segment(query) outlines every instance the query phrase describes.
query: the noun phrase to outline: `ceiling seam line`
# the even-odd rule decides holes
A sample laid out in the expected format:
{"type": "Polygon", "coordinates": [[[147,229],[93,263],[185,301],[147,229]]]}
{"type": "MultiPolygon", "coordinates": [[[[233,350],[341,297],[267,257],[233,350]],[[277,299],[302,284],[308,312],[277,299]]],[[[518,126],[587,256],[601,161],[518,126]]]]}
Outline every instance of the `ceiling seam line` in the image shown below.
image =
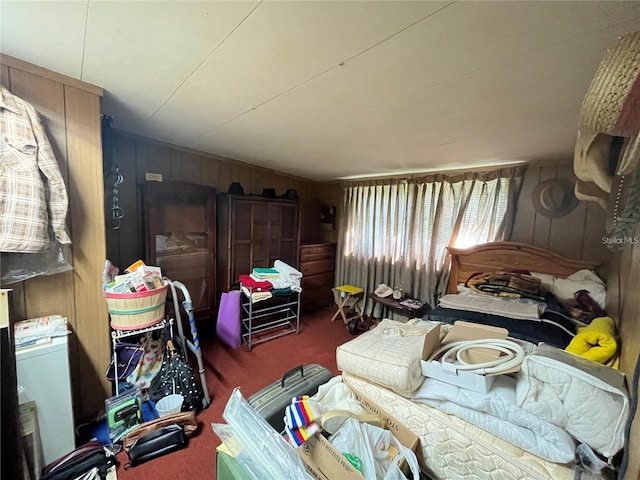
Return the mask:
{"type": "Polygon", "coordinates": [[[453,5],[458,0],[456,0],[429,14],[404,27],[361,51],[344,60],[340,61],[337,65],[333,65],[330,67],[285,90],[239,114],[218,125],[222,127],[253,111],[282,96],[308,83],[322,75],[329,72],[335,68],[341,66],[359,56],[378,46],[430,17],[453,5]]]}
{"type": "Polygon", "coordinates": [[[89,4],[89,0],[87,0],[86,3],[85,17],[85,21],[83,37],[82,52],[81,57],[80,80],[84,80],[83,73],[84,75],[84,63],[85,57],[86,45],[88,26],[89,4]]]}
{"type": "Polygon", "coordinates": [[[361,51],[346,59],[342,63],[348,62],[377,47],[391,39],[416,25],[448,8],[457,2],[457,0],[451,2],[439,9],[431,13],[404,27],[392,34],[361,51]]]}
{"type": "MultiPolygon", "coordinates": [[[[400,95],[396,97],[392,97],[380,102],[362,108],[357,111],[362,111],[377,107],[401,99],[405,99],[420,95],[429,90],[435,88],[469,77],[504,64],[508,64],[512,62],[544,51],[566,43],[569,41],[560,41],[541,48],[529,51],[521,55],[498,61],[487,66],[485,65],[470,71],[462,73],[452,78],[429,85],[417,90],[400,95]]],[[[259,104],[229,120],[219,125],[224,126],[232,122],[240,117],[297,88],[340,65],[335,65],[326,70],[291,88],[259,104]]],[[[385,41],[385,39],[355,55],[344,61],[345,62],[349,61],[385,41]]],[[[403,29],[409,28],[427,18],[428,16],[417,21],[403,29]]],[[[580,36],[579,38],[589,37],[593,32],[580,36]]],[[[401,30],[386,38],[388,39],[403,31],[401,30]]],[[[598,32],[606,30],[605,28],[597,31],[598,32]]],[[[450,6],[453,2],[442,8],[450,6]]],[[[630,22],[622,22],[622,24],[630,22]]]]}
{"type": "Polygon", "coordinates": [[[175,95],[178,91],[187,81],[190,77],[194,75],[199,68],[213,55],[217,52],[217,51],[235,32],[254,12],[262,3],[262,0],[226,35],[202,61],[191,71],[175,89],[159,107],[147,118],[142,122],[145,124],[153,118],[175,95]]]}
{"type": "MultiPolygon", "coordinates": [[[[333,66],[286,90],[266,100],[220,124],[217,126],[224,126],[278,98],[330,71],[334,68],[352,60],[417,24],[449,7],[458,1],[457,0],[450,3],[394,33],[382,40],[371,46],[333,66]]],[[[463,73],[451,79],[433,84],[411,93],[407,95],[403,95],[396,98],[407,98],[417,94],[421,94],[428,90],[450,82],[459,80],[465,77],[487,70],[486,66],[471,71],[463,73]]],[[[562,41],[538,49],[529,51],[524,56],[535,54],[558,46],[568,42],[562,41]]],[[[521,57],[514,57],[509,59],[503,60],[490,65],[491,68],[510,62],[521,57]]],[[[383,103],[367,106],[366,108],[372,108],[383,103]]],[[[629,20],[615,24],[617,25],[629,23],[629,20]]],[[[582,36],[581,38],[587,37],[594,32],[582,36]]],[[[606,28],[597,31],[607,30],[606,28]]]]}
{"type": "Polygon", "coordinates": [[[266,100],[222,123],[218,126],[224,126],[247,114],[284,95],[308,83],[321,76],[338,67],[340,65],[332,65],[326,69],[293,86],[266,100]]]}
{"type": "Polygon", "coordinates": [[[219,126],[224,126],[251,112],[280,97],[310,82],[347,62],[352,60],[378,46],[419,23],[449,7],[458,1],[456,0],[404,27],[383,39],[346,59],[341,61],[337,64],[333,65],[322,71],[291,87],[256,105],[228,120],[218,125],[219,126]]]}

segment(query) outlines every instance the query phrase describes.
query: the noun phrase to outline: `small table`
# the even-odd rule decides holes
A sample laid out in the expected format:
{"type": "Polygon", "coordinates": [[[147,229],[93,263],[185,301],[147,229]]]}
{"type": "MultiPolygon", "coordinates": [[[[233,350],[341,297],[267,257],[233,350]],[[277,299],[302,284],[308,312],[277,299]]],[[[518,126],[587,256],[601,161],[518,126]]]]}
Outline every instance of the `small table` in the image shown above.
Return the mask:
{"type": "Polygon", "coordinates": [[[333,322],[339,315],[343,318],[344,323],[348,325],[350,321],[354,319],[358,320],[362,318],[363,310],[361,302],[364,297],[364,289],[350,285],[342,285],[332,289],[334,294],[334,298],[337,306],[337,311],[331,319],[333,322]]]}
{"type": "Polygon", "coordinates": [[[411,319],[416,318],[420,318],[426,314],[431,308],[428,303],[423,303],[421,307],[413,308],[402,304],[401,302],[408,300],[415,300],[421,303],[420,301],[407,296],[397,300],[391,297],[380,297],[373,293],[369,293],[367,297],[371,299],[375,302],[382,304],[387,310],[383,310],[383,312],[387,312],[389,308],[401,311],[404,314],[408,314],[411,319]]]}

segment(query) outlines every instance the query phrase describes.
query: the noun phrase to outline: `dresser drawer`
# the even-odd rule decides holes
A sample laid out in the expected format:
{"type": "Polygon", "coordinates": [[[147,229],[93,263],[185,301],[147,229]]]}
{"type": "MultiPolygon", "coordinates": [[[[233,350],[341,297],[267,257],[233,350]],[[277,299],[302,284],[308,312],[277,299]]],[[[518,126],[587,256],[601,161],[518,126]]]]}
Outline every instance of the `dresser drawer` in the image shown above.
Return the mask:
{"type": "Polygon", "coordinates": [[[332,243],[319,243],[317,244],[311,244],[301,245],[300,250],[300,256],[299,269],[303,274],[302,283],[301,308],[304,313],[320,307],[324,307],[333,304],[333,296],[335,261],[336,244],[332,243]]]}
{"type": "Polygon", "coordinates": [[[335,254],[336,244],[317,244],[315,245],[302,245],[300,248],[300,258],[301,262],[305,260],[316,260],[326,258],[334,258],[335,254]]]}
{"type": "Polygon", "coordinates": [[[320,273],[333,272],[334,270],[335,263],[334,259],[324,259],[315,261],[300,263],[300,270],[304,276],[311,275],[319,274],[320,273]]]}
{"type": "Polygon", "coordinates": [[[301,306],[303,310],[307,311],[314,308],[326,306],[333,304],[333,296],[331,288],[315,288],[308,290],[303,290],[301,297],[301,306]]]}
{"type": "Polygon", "coordinates": [[[307,276],[303,276],[301,284],[303,289],[308,289],[325,286],[330,289],[334,287],[334,272],[332,271],[330,272],[307,276]]]}

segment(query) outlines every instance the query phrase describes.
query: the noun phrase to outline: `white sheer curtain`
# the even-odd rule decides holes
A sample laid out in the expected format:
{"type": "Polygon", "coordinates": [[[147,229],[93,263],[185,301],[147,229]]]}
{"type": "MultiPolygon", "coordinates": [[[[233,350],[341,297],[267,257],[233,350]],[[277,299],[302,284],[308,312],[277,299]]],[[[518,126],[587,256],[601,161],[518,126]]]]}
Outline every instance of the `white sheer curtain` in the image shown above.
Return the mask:
{"type": "MultiPolygon", "coordinates": [[[[371,292],[382,282],[392,287],[402,287],[405,292],[433,305],[446,288],[449,267],[446,251],[447,246],[465,247],[508,238],[512,226],[515,203],[525,169],[503,169],[495,172],[462,174],[454,176],[436,175],[405,179],[391,179],[345,183],[340,225],[341,238],[338,246],[337,273],[338,284],[353,284],[371,292]]],[[[375,306],[368,302],[366,313],[371,314],[375,306]]]]}

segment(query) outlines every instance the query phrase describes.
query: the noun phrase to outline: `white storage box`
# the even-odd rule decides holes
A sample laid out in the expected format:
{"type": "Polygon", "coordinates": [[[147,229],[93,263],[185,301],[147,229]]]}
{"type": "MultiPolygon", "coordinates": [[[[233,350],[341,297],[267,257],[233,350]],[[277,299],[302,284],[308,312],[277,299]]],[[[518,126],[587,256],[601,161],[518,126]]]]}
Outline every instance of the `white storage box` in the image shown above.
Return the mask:
{"type": "MultiPolygon", "coordinates": [[[[458,370],[452,363],[435,360],[421,360],[421,369],[424,376],[437,379],[444,382],[482,393],[486,393],[491,389],[497,375],[515,372],[519,370],[519,366],[510,369],[496,374],[481,374],[458,370]]],[[[507,329],[466,322],[457,321],[444,338],[440,342],[440,328],[429,331],[425,340],[425,354],[423,358],[427,359],[443,345],[465,340],[490,339],[497,339],[504,340],[508,334],[507,329]]],[[[499,351],[479,347],[469,350],[467,360],[471,363],[478,363],[496,359],[501,355],[499,351]]]]}

